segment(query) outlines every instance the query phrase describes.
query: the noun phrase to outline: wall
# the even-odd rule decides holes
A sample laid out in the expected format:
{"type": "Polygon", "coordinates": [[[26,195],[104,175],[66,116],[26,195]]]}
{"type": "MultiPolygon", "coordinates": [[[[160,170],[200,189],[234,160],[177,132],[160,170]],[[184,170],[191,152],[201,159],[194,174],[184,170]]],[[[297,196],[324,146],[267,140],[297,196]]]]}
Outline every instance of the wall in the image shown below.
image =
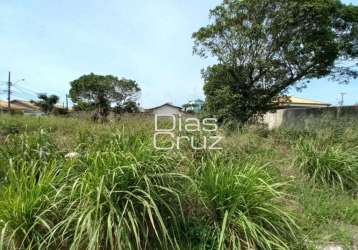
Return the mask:
{"type": "Polygon", "coordinates": [[[274,112],[270,112],[266,113],[263,117],[263,123],[267,125],[270,130],[277,128],[278,128],[282,125],[283,121],[283,115],[285,111],[285,109],[281,109],[274,112]]]}
{"type": "Polygon", "coordinates": [[[263,123],[267,125],[269,129],[273,129],[278,128],[283,126],[286,127],[294,126],[303,125],[310,120],[315,119],[322,119],[328,117],[332,119],[339,119],[341,120],[354,118],[358,119],[358,106],[345,106],[343,107],[335,107],[313,108],[306,108],[286,109],[278,110],[273,113],[268,113],[264,115],[263,119],[263,123]]]}

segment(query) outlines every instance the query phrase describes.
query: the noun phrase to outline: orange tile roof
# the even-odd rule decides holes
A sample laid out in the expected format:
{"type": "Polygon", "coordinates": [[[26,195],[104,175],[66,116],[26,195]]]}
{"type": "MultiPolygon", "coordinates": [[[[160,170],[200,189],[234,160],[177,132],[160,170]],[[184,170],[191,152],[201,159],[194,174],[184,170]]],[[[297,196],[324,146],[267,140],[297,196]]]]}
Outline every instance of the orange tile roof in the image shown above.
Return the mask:
{"type": "MultiPolygon", "coordinates": [[[[16,110],[26,111],[27,110],[32,110],[36,111],[39,110],[39,107],[38,107],[32,103],[28,101],[17,100],[13,100],[12,102],[11,100],[11,109],[16,110]]],[[[8,108],[8,102],[6,101],[0,100],[0,109],[7,110],[8,108]]]]}

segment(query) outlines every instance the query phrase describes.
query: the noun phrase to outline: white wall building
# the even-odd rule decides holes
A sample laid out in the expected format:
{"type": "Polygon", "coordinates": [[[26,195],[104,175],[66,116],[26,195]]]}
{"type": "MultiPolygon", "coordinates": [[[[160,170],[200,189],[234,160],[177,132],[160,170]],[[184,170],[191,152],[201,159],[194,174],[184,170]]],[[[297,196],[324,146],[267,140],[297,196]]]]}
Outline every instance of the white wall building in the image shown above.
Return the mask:
{"type": "Polygon", "coordinates": [[[278,128],[284,123],[287,118],[288,117],[285,117],[286,110],[296,109],[300,109],[321,108],[326,108],[330,106],[331,106],[331,104],[309,99],[302,98],[290,96],[286,101],[281,104],[281,108],[277,110],[274,112],[270,112],[266,113],[263,117],[263,123],[268,125],[269,130],[273,129],[278,128]]]}
{"type": "Polygon", "coordinates": [[[182,109],[181,107],[176,106],[169,103],[166,103],[160,106],[148,109],[145,109],[145,113],[156,115],[163,115],[161,116],[170,115],[179,115],[183,114],[182,109]]]}

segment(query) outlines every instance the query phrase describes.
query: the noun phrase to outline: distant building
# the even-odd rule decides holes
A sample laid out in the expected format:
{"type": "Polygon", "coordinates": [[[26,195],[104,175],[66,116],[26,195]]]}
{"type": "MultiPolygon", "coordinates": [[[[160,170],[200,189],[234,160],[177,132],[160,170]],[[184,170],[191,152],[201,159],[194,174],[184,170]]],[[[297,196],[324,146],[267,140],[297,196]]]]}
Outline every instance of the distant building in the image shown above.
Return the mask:
{"type": "Polygon", "coordinates": [[[155,107],[149,109],[145,109],[144,112],[148,114],[159,115],[164,115],[162,116],[169,115],[178,115],[182,114],[182,108],[171,104],[172,103],[165,103],[165,104],[155,107]]]}
{"type": "MultiPolygon", "coordinates": [[[[11,103],[11,110],[22,113],[26,115],[42,115],[43,113],[38,106],[29,101],[17,100],[12,100],[11,103]]],[[[8,112],[8,103],[9,102],[0,100],[0,110],[3,112],[8,112]]]]}

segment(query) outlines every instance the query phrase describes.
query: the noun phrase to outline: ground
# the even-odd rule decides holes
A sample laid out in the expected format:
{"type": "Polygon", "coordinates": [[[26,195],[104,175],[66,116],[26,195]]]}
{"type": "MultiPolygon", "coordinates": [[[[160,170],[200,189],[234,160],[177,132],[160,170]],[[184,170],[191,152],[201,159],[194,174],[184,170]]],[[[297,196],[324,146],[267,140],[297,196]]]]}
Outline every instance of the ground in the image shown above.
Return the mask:
{"type": "Polygon", "coordinates": [[[178,150],[167,152],[155,150],[152,143],[154,120],[149,117],[128,117],[106,124],[95,124],[90,121],[73,118],[46,117],[2,116],[0,122],[0,217],[1,245],[7,249],[84,249],[118,249],[122,248],[145,249],[248,249],[314,249],[321,246],[338,245],[351,249],[358,234],[358,122],[354,120],[336,121],[331,119],[307,122],[302,125],[270,131],[261,126],[251,125],[231,132],[220,128],[220,134],[224,136],[221,150],[213,152],[206,150],[192,150],[188,144],[178,150]]]}

